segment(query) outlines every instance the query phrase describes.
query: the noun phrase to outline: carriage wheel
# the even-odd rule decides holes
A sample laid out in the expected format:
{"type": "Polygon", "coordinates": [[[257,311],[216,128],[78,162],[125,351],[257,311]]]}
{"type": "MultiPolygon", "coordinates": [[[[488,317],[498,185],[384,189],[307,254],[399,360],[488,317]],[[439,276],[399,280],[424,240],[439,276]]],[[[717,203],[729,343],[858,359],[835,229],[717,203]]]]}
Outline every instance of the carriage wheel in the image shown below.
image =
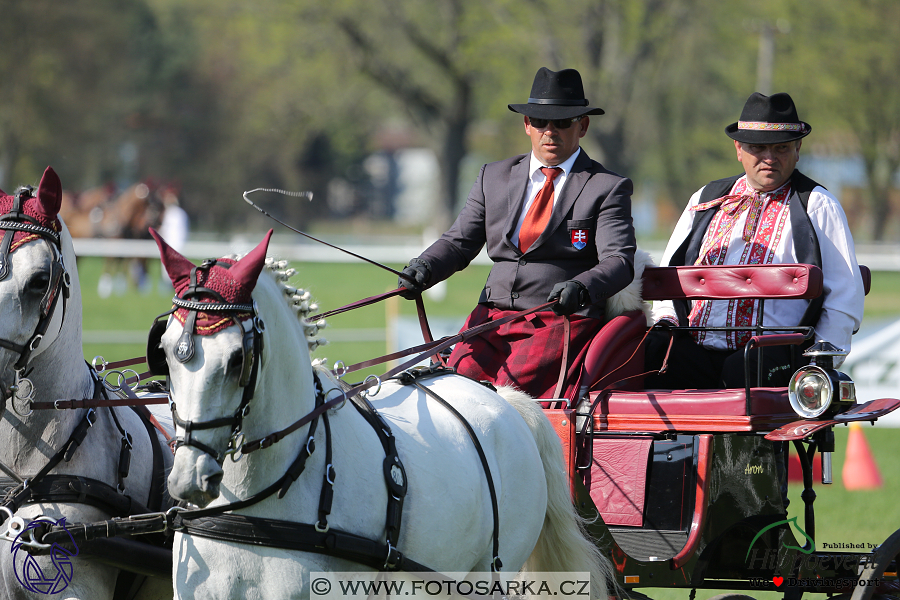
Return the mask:
{"type": "MultiPolygon", "coordinates": [[[[873,554],[873,561],[866,565],[858,580],[867,584],[883,577],[885,570],[900,553],[900,529],[898,529],[877,548],[873,554]]],[[[866,600],[882,598],[900,598],[900,589],[895,585],[893,589],[876,592],[877,588],[873,585],[857,585],[852,594],[852,600],[866,600]]]]}

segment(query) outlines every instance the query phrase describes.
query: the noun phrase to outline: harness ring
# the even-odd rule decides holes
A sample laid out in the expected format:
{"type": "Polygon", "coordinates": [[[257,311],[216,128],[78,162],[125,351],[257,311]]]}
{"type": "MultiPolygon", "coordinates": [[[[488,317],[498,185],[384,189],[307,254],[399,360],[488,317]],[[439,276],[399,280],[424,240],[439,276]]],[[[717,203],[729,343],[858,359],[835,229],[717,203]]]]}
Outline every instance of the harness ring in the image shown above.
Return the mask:
{"type": "Polygon", "coordinates": [[[121,391],[128,389],[133,391],[139,383],[139,375],[134,369],[111,370],[103,376],[103,383],[113,391],[121,391]],[[133,373],[136,380],[134,388],[128,385],[128,381],[129,377],[125,373],[133,373]],[[116,383],[111,383],[109,379],[111,375],[114,375],[116,379],[116,383]]]}
{"type": "Polygon", "coordinates": [[[104,372],[109,364],[102,355],[98,355],[93,358],[91,362],[92,367],[96,373],[100,373],[104,372]]]}
{"type": "Polygon", "coordinates": [[[36,334],[29,343],[28,350],[32,352],[37,349],[41,342],[44,336],[41,334],[36,334]]]}
{"type": "Polygon", "coordinates": [[[240,431],[233,435],[229,441],[229,445],[225,452],[225,455],[230,457],[231,461],[235,463],[239,462],[244,455],[242,449],[245,438],[244,432],[240,431]]]}
{"type": "Polygon", "coordinates": [[[375,396],[380,392],[382,383],[380,377],[374,374],[368,376],[363,382],[367,384],[371,379],[375,380],[377,384],[373,392],[371,389],[361,390],[360,394],[366,397],[375,396]]]}
{"type": "Polygon", "coordinates": [[[346,395],[342,389],[338,388],[331,388],[325,394],[325,402],[327,403],[329,400],[329,394],[332,392],[337,392],[342,395],[343,395],[344,399],[342,403],[330,409],[332,413],[336,412],[344,407],[346,403],[347,399],[346,395]]]}

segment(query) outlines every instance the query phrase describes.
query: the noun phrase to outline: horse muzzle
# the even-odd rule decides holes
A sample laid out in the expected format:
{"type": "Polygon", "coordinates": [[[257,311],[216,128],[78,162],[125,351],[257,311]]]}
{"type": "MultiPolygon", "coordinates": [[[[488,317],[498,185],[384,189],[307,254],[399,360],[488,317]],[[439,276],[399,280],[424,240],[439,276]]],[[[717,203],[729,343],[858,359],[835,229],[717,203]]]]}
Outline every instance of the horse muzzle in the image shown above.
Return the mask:
{"type": "Polygon", "coordinates": [[[224,473],[221,466],[209,455],[191,447],[183,446],[176,454],[173,467],[168,478],[168,492],[176,499],[189,502],[203,508],[219,496],[222,478],[224,473]]]}

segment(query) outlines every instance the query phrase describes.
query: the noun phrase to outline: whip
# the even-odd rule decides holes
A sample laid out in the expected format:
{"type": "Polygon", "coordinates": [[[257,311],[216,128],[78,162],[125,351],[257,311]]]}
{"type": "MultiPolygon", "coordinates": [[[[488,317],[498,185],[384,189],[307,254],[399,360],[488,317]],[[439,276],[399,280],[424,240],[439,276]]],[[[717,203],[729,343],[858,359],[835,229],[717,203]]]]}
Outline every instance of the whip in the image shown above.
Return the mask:
{"type": "Polygon", "coordinates": [[[258,192],[265,192],[278,193],[286,196],[295,197],[305,197],[312,201],[313,193],[309,191],[297,192],[293,192],[279,189],[263,188],[257,188],[252,190],[243,192],[243,197],[246,202],[265,216],[275,221],[288,229],[309,239],[364,261],[375,266],[379,267],[413,283],[416,283],[413,277],[370,259],[312,236],[291,226],[269,213],[259,206],[254,203],[248,196],[253,193],[258,192]]]}

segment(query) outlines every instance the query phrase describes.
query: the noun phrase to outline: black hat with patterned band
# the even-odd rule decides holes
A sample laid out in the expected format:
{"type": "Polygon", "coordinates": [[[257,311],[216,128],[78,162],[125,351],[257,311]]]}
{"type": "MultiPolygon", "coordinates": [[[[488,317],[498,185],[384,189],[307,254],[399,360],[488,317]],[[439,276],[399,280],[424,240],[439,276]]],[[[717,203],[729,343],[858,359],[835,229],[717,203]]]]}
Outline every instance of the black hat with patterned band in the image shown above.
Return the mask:
{"type": "Polygon", "coordinates": [[[726,127],[725,131],[728,136],[739,142],[757,144],[774,144],[798,140],[808,135],[811,131],[811,125],[799,120],[793,100],[787,93],[778,93],[768,96],[756,92],[749,97],[744,107],[739,121],[726,127]]]}
{"type": "Polygon", "coordinates": [[[605,113],[602,109],[589,106],[589,102],[585,97],[580,73],[574,69],[565,69],[555,72],[543,67],[536,73],[530,95],[527,104],[508,104],[509,110],[525,115],[531,118],[550,119],[566,119],[578,117],[584,115],[600,115],[605,113]]]}

